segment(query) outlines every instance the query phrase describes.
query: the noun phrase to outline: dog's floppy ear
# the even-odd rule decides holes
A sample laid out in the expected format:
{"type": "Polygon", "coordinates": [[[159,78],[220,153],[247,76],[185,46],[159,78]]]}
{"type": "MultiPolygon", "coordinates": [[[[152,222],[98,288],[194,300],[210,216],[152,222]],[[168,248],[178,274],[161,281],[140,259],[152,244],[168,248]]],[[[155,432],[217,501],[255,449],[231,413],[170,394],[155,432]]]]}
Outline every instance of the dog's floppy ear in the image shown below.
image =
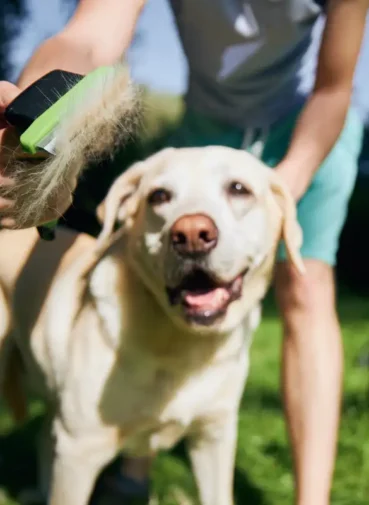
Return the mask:
{"type": "Polygon", "coordinates": [[[160,165],[175,148],[166,148],[153,155],[147,159],[136,163],[115,180],[104,201],[97,207],[97,217],[103,226],[99,238],[100,244],[113,235],[115,224],[120,223],[124,229],[128,229],[132,226],[133,219],[138,207],[137,191],[142,178],[146,173],[160,165]]]}
{"type": "Polygon", "coordinates": [[[303,237],[301,228],[297,220],[296,205],[294,200],[288,189],[280,177],[275,172],[271,170],[271,189],[278,203],[282,212],[282,238],[285,244],[289,260],[301,274],[305,274],[305,268],[300,253],[303,237]]]}

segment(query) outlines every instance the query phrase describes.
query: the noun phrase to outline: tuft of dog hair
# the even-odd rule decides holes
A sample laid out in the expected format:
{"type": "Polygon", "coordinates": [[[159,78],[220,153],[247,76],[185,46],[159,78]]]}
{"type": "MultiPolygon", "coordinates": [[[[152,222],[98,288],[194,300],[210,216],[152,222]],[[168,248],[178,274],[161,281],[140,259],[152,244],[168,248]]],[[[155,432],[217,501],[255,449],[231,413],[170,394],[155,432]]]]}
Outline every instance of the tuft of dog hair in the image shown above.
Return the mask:
{"type": "MultiPolygon", "coordinates": [[[[8,188],[1,188],[0,196],[14,200],[16,208],[18,224],[21,228],[26,223],[39,221],[42,215],[51,208],[51,202],[57,200],[57,196],[70,192],[71,186],[91,163],[96,163],[107,158],[112,158],[117,149],[123,147],[135,132],[141,118],[140,95],[138,88],[132,84],[127,66],[122,64],[108,68],[106,72],[98,75],[94,81],[86,90],[83,97],[79,96],[77,100],[71,99],[66,108],[55,132],[56,144],[56,156],[48,156],[43,162],[36,158],[24,157],[15,151],[7,164],[5,174],[14,179],[16,183],[8,188]]],[[[70,89],[76,83],[70,81],[70,89]]]]}

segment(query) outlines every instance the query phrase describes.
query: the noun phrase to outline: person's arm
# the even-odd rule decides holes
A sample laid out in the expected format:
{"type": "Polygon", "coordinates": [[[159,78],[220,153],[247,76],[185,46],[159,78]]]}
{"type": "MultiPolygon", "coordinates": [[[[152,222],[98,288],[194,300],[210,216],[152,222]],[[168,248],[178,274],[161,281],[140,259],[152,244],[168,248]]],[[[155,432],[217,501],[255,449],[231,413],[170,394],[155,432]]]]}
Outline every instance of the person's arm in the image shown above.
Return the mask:
{"type": "Polygon", "coordinates": [[[83,74],[99,66],[112,64],[118,61],[129,46],[134,33],[135,25],[146,0],[80,0],[74,14],[69,22],[61,32],[41,44],[30,59],[19,78],[17,85],[22,89],[46,73],[56,68],[83,74]]]}
{"type": "Polygon", "coordinates": [[[329,0],[327,7],[327,17],[319,57],[316,82],[313,92],[306,105],[296,126],[288,152],[277,168],[286,181],[297,200],[302,196],[307,189],[314,174],[329,153],[340,135],[350,103],[352,88],[352,82],[364,32],[366,16],[369,6],[369,0],[329,0]]]}

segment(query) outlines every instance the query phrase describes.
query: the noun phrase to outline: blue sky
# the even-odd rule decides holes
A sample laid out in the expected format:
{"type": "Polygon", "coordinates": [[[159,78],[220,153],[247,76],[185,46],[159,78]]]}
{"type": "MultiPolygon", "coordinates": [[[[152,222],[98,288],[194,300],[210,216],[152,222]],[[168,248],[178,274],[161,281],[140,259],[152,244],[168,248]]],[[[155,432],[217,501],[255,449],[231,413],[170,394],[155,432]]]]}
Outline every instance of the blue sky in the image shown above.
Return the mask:
{"type": "Polygon", "coordinates": [[[177,34],[171,11],[166,0],[148,0],[138,24],[137,31],[139,37],[137,45],[133,44],[129,57],[132,67],[133,76],[139,83],[147,85],[157,91],[172,93],[181,93],[185,90],[187,70],[184,55],[177,34]]]}

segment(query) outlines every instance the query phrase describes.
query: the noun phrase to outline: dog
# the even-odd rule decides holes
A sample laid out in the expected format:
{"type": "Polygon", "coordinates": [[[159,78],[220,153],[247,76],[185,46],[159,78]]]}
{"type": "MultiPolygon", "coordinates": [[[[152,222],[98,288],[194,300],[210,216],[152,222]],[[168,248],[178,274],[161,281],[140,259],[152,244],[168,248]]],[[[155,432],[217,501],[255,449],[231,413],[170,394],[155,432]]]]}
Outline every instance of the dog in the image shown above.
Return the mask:
{"type": "Polygon", "coordinates": [[[231,505],[239,404],[249,369],[249,348],[260,319],[260,304],[271,282],[278,243],[283,238],[291,262],[302,275],[303,265],[299,252],[302,239],[293,199],[277,174],[249,153],[219,146],[200,148],[168,148],[134,165],[116,180],[97,211],[103,229],[98,239],[60,229],[54,243],[42,243],[34,230],[4,231],[0,232],[0,281],[3,292],[2,312],[7,315],[1,337],[5,375],[19,376],[19,388],[10,380],[3,380],[10,405],[19,413],[22,388],[26,387],[45,398],[49,412],[41,454],[44,482],[50,482],[50,505],[86,505],[101,469],[122,450],[133,457],[154,457],[158,451],[172,448],[181,438],[186,438],[202,505],[231,505]]]}

